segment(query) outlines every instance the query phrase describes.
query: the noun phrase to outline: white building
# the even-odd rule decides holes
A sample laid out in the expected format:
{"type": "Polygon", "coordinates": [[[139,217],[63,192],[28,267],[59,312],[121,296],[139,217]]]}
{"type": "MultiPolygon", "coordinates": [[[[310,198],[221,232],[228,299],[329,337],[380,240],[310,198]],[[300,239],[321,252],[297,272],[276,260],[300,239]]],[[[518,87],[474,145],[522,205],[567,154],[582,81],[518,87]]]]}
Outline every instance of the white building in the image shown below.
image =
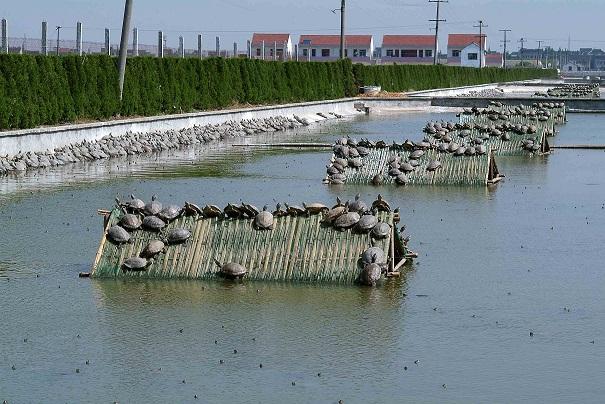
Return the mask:
{"type": "Polygon", "coordinates": [[[435,35],[384,35],[381,52],[381,59],[382,63],[397,63],[420,64],[428,64],[433,63],[434,59],[435,35]]]}
{"type": "Polygon", "coordinates": [[[563,65],[561,71],[564,72],[570,72],[585,71],[587,70],[585,66],[575,61],[569,61],[569,62],[563,65]]]}
{"type": "MultiPolygon", "coordinates": [[[[307,60],[312,61],[324,61],[337,60],[340,56],[340,35],[301,35],[299,42],[299,60],[303,61],[307,60]]],[[[372,35],[345,35],[345,56],[355,62],[371,62],[374,51],[374,43],[372,35]]]]}
{"type": "Polygon", "coordinates": [[[480,68],[481,66],[485,66],[485,52],[481,52],[479,45],[473,42],[461,50],[460,55],[460,66],[467,67],[471,67],[480,68]]]}
{"type": "Polygon", "coordinates": [[[485,55],[487,39],[486,34],[481,37],[483,53],[480,49],[479,34],[450,34],[448,37],[448,57],[447,61],[448,65],[456,65],[480,68],[480,62],[485,67],[485,55]],[[478,55],[482,53],[481,58],[478,55]]]}
{"type": "Polygon", "coordinates": [[[274,60],[291,60],[293,53],[293,46],[290,34],[274,34],[254,33],[251,42],[251,55],[253,59],[274,60]]]}

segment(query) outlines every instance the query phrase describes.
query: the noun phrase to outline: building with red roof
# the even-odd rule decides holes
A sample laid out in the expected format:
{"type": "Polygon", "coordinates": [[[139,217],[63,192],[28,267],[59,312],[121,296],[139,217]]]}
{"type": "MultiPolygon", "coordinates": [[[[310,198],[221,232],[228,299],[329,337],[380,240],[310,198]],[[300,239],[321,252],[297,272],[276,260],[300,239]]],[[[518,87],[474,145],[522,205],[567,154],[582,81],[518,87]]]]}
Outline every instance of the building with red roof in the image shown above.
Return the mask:
{"type": "MultiPolygon", "coordinates": [[[[301,35],[299,40],[298,49],[300,60],[317,61],[337,60],[340,56],[340,35],[301,35]]],[[[373,59],[374,47],[373,35],[345,35],[345,56],[355,62],[369,62],[373,59]]]]}
{"type": "Polygon", "coordinates": [[[286,33],[254,33],[251,42],[251,57],[256,59],[271,60],[288,60],[292,58],[293,53],[291,35],[286,33]]]}
{"type": "Polygon", "coordinates": [[[391,63],[399,63],[424,64],[433,63],[434,59],[435,45],[435,35],[384,35],[381,50],[381,61],[386,64],[391,63]]]}
{"type": "Polygon", "coordinates": [[[490,52],[492,53],[487,53],[485,56],[485,66],[490,67],[500,67],[500,68],[504,67],[504,65],[503,54],[498,52],[490,52]]]}
{"type": "Polygon", "coordinates": [[[479,34],[450,34],[448,37],[448,49],[447,64],[460,65],[470,67],[480,67],[481,65],[485,66],[485,53],[487,40],[487,36],[483,35],[480,42],[479,34]],[[483,54],[479,57],[482,48],[483,54]]]}

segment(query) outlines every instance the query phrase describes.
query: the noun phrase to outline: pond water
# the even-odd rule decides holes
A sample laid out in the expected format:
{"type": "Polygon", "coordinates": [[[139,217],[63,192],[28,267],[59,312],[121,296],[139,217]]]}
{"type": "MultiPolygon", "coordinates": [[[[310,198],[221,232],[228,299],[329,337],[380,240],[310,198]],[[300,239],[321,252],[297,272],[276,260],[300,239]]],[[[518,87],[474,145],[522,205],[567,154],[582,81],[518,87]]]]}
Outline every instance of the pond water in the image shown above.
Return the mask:
{"type": "MultiPolygon", "coordinates": [[[[600,403],[605,395],[604,375],[605,363],[605,254],[602,247],[605,224],[605,188],[602,174],[605,155],[602,151],[561,150],[547,157],[499,157],[498,164],[507,179],[494,188],[460,187],[375,188],[368,186],[327,187],[321,183],[329,153],[324,150],[274,150],[232,147],[228,141],[208,148],[98,164],[88,164],[0,179],[0,288],[2,320],[0,334],[0,399],[10,403],[43,402],[133,403],[198,402],[394,402],[437,403],[499,402],[600,403]],[[402,277],[376,289],[346,286],[180,281],[126,281],[78,279],[78,272],[89,271],[102,233],[102,220],[95,210],[112,207],[115,195],[159,196],[161,201],[179,203],[185,200],[222,204],[243,200],[260,206],[281,201],[332,201],[337,196],[347,200],[359,192],[369,202],[380,191],[393,206],[399,206],[411,240],[410,247],[421,255],[402,277]]],[[[238,143],[281,141],[333,141],[341,135],[393,139],[416,138],[428,119],[455,119],[453,114],[416,113],[378,115],[317,125],[299,132],[234,140],[238,143]]],[[[572,115],[553,143],[603,143],[602,115],[572,115]]]]}

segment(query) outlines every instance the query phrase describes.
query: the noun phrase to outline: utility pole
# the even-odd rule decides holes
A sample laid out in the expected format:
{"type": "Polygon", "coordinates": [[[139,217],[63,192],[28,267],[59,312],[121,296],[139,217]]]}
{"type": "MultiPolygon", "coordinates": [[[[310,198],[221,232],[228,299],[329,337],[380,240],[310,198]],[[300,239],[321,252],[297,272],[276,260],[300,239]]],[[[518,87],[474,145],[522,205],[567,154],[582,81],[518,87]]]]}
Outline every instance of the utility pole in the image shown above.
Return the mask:
{"type": "Polygon", "coordinates": [[[511,40],[507,40],[507,33],[512,31],[509,29],[502,29],[498,31],[505,33],[504,34],[504,40],[500,42],[502,42],[504,46],[503,53],[503,63],[505,70],[507,66],[507,43],[511,42],[509,41],[511,40]]]}
{"type": "Polygon", "coordinates": [[[536,56],[536,63],[538,67],[539,65],[540,64],[541,64],[542,55],[541,52],[541,44],[545,41],[539,40],[538,41],[538,52],[536,56]]]}
{"type": "Polygon", "coordinates": [[[132,11],[132,6],[133,0],[125,0],[125,4],[120,46],[119,55],[119,76],[120,98],[121,101],[123,97],[123,92],[125,72],[127,55],[128,47],[128,39],[130,31],[130,26],[132,11]]]}
{"type": "Polygon", "coordinates": [[[523,54],[524,48],[524,44],[526,41],[526,39],[524,38],[520,38],[518,42],[520,43],[520,52],[521,66],[523,67],[524,56],[523,54]]]}
{"type": "Polygon", "coordinates": [[[346,0],[341,0],[341,21],[340,42],[340,59],[344,59],[345,57],[345,14],[346,0]]]}
{"type": "Polygon", "coordinates": [[[57,26],[56,28],[57,32],[57,42],[56,51],[56,55],[59,56],[60,52],[60,44],[59,46],[60,40],[60,29],[62,28],[61,26],[57,26]]]}
{"type": "Polygon", "coordinates": [[[439,22],[446,22],[446,19],[440,19],[440,3],[448,3],[448,0],[429,0],[429,3],[436,3],[436,19],[430,19],[429,22],[435,22],[435,29],[434,52],[434,65],[438,65],[438,38],[439,26],[439,22]]]}
{"type": "Polygon", "coordinates": [[[484,39],[483,41],[484,36],[482,32],[483,32],[483,28],[489,27],[488,26],[484,24],[483,20],[479,20],[477,25],[473,27],[478,28],[479,28],[480,52],[479,58],[479,62],[480,68],[483,68],[484,45],[484,39]]]}

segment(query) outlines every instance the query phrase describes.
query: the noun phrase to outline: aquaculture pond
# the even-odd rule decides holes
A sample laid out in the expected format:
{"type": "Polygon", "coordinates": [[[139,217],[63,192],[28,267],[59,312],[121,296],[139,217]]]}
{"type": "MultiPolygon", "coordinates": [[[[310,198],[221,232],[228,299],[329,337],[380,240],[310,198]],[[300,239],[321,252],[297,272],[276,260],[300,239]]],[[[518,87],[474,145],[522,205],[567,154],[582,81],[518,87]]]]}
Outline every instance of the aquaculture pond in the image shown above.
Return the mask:
{"type": "MultiPolygon", "coordinates": [[[[605,154],[601,151],[563,150],[542,157],[498,157],[498,166],[507,178],[495,187],[418,187],[326,186],[321,183],[329,150],[293,150],[232,147],[227,141],[210,147],[94,164],[83,164],[0,179],[0,286],[2,326],[0,332],[0,399],[12,403],[133,403],[298,402],[447,403],[496,402],[601,403],[604,397],[603,370],[605,366],[605,253],[602,247],[605,224],[605,183],[602,176],[605,154]],[[223,205],[241,200],[261,206],[278,202],[332,201],[338,196],[348,200],[358,193],[369,202],[380,192],[400,213],[419,258],[400,277],[376,288],[278,283],[177,281],[129,281],[78,279],[78,272],[89,271],[102,234],[102,219],[95,210],[112,207],[116,196],[134,194],[147,200],[156,193],[161,201],[182,204],[185,200],[223,205]]],[[[455,120],[453,113],[384,113],[321,124],[293,132],[234,140],[238,143],[333,141],[343,135],[381,139],[418,138],[426,120],[455,120]]],[[[571,115],[552,144],[603,143],[603,115],[571,115]]]]}

